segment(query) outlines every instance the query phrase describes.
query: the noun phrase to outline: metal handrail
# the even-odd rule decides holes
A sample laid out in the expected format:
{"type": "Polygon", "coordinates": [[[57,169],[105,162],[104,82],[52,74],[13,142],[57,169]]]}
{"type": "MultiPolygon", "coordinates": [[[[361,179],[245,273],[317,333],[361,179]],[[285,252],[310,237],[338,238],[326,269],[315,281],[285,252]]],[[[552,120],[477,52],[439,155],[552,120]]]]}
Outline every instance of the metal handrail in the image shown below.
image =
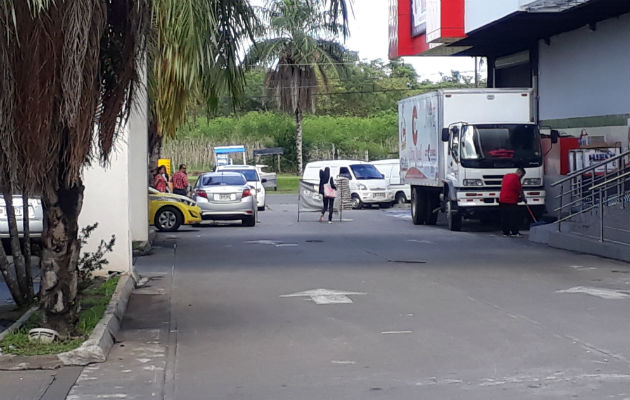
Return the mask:
{"type": "Polygon", "coordinates": [[[614,157],[610,158],[586,168],[574,172],[568,175],[562,179],[555,182],[551,184],[551,187],[554,187],[569,180],[582,175],[590,171],[600,167],[606,164],[616,160],[630,155],[630,150],[625,152],[614,157]]]}
{"type": "MultiPolygon", "coordinates": [[[[594,204],[577,212],[571,214],[562,218],[556,219],[555,223],[563,222],[572,218],[579,215],[584,214],[589,211],[590,211],[599,206],[599,202],[598,204],[594,204]]],[[[615,200],[624,197],[624,194],[619,194],[609,198],[608,200],[615,200]]],[[[553,210],[555,211],[559,211],[561,209],[557,208],[553,210]]]]}
{"type": "Polygon", "coordinates": [[[630,171],[627,172],[612,179],[610,179],[606,181],[593,186],[588,189],[589,190],[591,191],[600,187],[600,186],[604,186],[617,181],[622,179],[620,178],[630,177],[630,171]]]}
{"type": "MultiPolygon", "coordinates": [[[[563,196],[567,194],[566,193],[562,193],[553,197],[555,198],[553,199],[558,199],[563,196]]],[[[607,176],[597,176],[593,178],[594,181],[599,179],[603,179],[607,176]]],[[[578,186],[579,187],[581,188],[582,186],[581,184],[579,185],[576,184],[577,187],[572,188],[572,190],[576,190],[578,186]]],[[[617,172],[619,171],[613,171],[615,172],[610,172],[610,174],[617,172]]]]}
{"type": "Polygon", "coordinates": [[[599,210],[599,239],[601,243],[607,240],[605,236],[604,207],[612,207],[611,202],[621,201],[621,207],[626,209],[625,200],[630,192],[625,182],[630,176],[630,164],[624,159],[630,155],[630,150],[616,156],[575,172],[552,184],[553,187],[560,185],[560,194],[554,197],[560,201],[559,207],[553,210],[558,213],[556,222],[558,231],[562,231],[561,224],[578,216],[593,210],[599,210]],[[604,171],[601,175],[596,174],[595,170],[603,167],[604,171]],[[568,180],[570,184],[569,192],[565,192],[565,184],[568,180]],[[610,168],[613,162],[619,162],[618,168],[610,168]],[[568,195],[568,203],[563,204],[563,199],[568,195]],[[616,189],[616,194],[610,193],[610,189],[616,189]],[[568,215],[562,216],[564,210],[568,211],[568,215]],[[586,174],[588,179],[583,178],[586,174]]]}

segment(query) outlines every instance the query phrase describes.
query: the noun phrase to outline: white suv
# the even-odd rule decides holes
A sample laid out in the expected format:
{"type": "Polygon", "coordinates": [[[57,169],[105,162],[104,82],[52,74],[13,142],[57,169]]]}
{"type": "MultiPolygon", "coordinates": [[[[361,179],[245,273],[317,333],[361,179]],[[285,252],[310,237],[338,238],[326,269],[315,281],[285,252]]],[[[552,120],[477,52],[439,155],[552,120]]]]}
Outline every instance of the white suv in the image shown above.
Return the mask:
{"type": "Polygon", "coordinates": [[[257,171],[256,167],[247,165],[223,165],[216,167],[216,171],[229,171],[241,173],[245,178],[250,186],[254,189],[257,203],[257,207],[259,211],[264,211],[265,207],[265,199],[266,193],[263,184],[267,179],[261,179],[257,171]]]}

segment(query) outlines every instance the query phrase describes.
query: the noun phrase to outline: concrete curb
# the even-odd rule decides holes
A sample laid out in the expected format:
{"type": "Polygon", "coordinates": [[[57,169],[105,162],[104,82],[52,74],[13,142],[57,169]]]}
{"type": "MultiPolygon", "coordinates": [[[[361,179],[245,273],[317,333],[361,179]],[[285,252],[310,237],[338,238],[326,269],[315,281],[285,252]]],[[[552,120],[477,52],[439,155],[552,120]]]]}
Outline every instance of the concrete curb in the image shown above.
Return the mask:
{"type": "Polygon", "coordinates": [[[34,306],[24,313],[20,318],[7,328],[3,331],[0,334],[0,341],[4,339],[5,336],[12,332],[13,332],[21,327],[23,323],[27,321],[35,311],[36,311],[40,308],[38,306],[34,306]]]}
{"type": "Polygon", "coordinates": [[[79,348],[66,352],[53,355],[29,356],[5,355],[0,356],[0,370],[50,369],[54,369],[64,366],[84,366],[91,363],[104,362],[115,341],[115,337],[119,330],[121,322],[125,312],[129,298],[136,285],[135,277],[131,274],[126,274],[121,276],[114,293],[102,318],[98,323],[87,340],[79,348]]]}

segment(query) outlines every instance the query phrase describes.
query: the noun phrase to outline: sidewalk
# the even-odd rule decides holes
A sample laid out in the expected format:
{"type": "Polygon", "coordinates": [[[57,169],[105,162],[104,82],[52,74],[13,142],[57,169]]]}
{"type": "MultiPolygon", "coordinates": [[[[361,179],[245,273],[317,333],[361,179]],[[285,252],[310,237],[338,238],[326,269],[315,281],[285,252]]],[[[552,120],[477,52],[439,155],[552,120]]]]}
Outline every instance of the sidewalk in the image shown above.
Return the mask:
{"type": "Polygon", "coordinates": [[[174,258],[173,241],[167,240],[154,242],[153,255],[138,258],[135,264],[136,272],[143,278],[148,278],[148,282],[143,286],[135,289],[130,299],[119,334],[106,362],[85,367],[68,395],[67,400],[85,400],[109,398],[141,399],[164,398],[165,370],[167,366],[170,312],[170,296],[171,274],[174,258]]]}
{"type": "MultiPolygon", "coordinates": [[[[128,307],[115,343],[105,363],[93,364],[86,367],[65,367],[54,370],[0,371],[0,399],[23,400],[58,400],[65,399],[84,400],[110,398],[141,399],[163,398],[164,381],[169,333],[170,299],[169,291],[174,252],[173,247],[174,241],[166,239],[155,243],[152,255],[138,258],[134,266],[141,277],[148,278],[148,282],[142,287],[135,289],[129,301],[128,307]]],[[[6,291],[0,291],[0,298],[11,297],[6,291]]],[[[0,287],[5,286],[4,282],[0,282],[0,287]]]]}
{"type": "Polygon", "coordinates": [[[0,388],[2,388],[2,399],[21,400],[57,400],[64,399],[67,394],[81,372],[82,367],[66,367],[55,370],[6,371],[0,371],[0,388]]]}

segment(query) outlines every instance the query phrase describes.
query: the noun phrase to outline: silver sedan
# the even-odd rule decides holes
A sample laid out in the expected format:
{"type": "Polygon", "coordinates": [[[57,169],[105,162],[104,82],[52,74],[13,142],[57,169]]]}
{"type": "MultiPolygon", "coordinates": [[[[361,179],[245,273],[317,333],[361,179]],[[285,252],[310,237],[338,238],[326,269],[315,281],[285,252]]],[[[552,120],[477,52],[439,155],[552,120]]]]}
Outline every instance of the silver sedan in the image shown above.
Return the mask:
{"type": "Polygon", "coordinates": [[[256,204],[255,190],[248,185],[246,179],[241,173],[233,172],[215,172],[203,174],[199,177],[195,186],[194,193],[194,198],[201,210],[203,220],[241,220],[244,226],[255,226],[256,222],[257,202],[256,204]]]}

